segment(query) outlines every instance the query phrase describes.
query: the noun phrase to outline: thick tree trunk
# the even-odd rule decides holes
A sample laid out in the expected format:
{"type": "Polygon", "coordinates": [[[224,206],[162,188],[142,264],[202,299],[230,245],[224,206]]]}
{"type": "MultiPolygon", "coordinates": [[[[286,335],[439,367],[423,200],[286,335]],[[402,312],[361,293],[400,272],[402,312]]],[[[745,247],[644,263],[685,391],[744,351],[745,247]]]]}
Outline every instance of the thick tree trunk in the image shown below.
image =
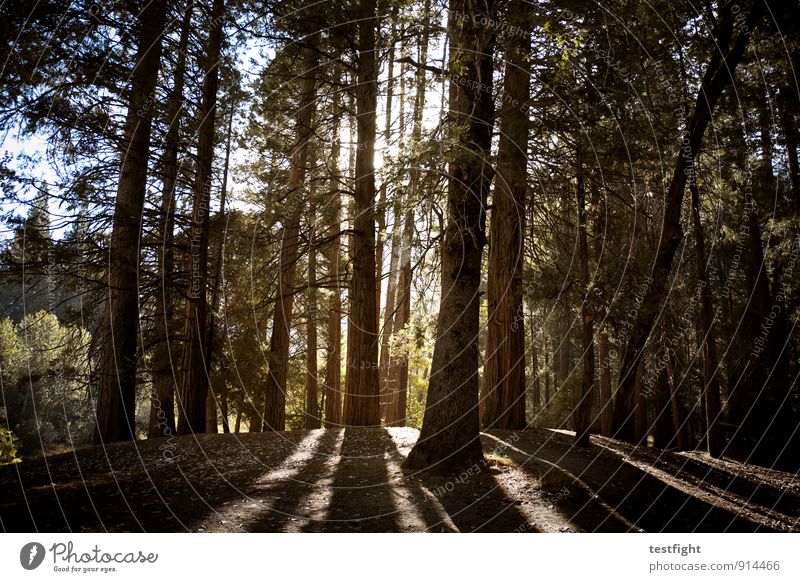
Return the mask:
{"type": "Polygon", "coordinates": [[[142,3],[137,32],[137,51],[122,147],[122,159],[119,177],[109,250],[108,294],[101,322],[99,337],[102,342],[97,371],[95,443],[135,439],[135,400],[136,390],[138,311],[138,287],[139,251],[146,186],[153,110],[152,101],[158,75],[162,49],[162,36],[165,26],[166,0],[154,0],[142,3]]]}
{"type": "Polygon", "coordinates": [[[728,86],[743,55],[751,34],[761,19],[765,8],[765,2],[756,1],[744,19],[739,34],[731,46],[730,39],[733,33],[734,17],[730,5],[722,5],[715,45],[716,49],[705,72],[692,114],[688,122],[681,150],[676,157],[674,171],[666,196],[661,235],[652,271],[630,337],[623,353],[614,412],[615,433],[618,438],[629,440],[633,438],[635,374],[644,346],[669,290],[668,280],[674,256],[683,237],[683,231],[680,222],[681,210],[688,177],[694,174],[694,159],[700,150],[704,133],[724,89],[728,86]]]}
{"type": "Polygon", "coordinates": [[[305,206],[304,187],[308,163],[309,143],[313,135],[312,125],[315,111],[317,63],[317,55],[309,50],[302,60],[300,97],[295,122],[296,141],[292,152],[287,199],[287,216],[281,232],[280,270],[278,293],[275,305],[268,357],[269,369],[266,386],[262,430],[285,431],[285,414],[290,334],[294,298],[297,263],[300,252],[300,225],[305,206]]]}
{"type": "Polygon", "coordinates": [[[441,296],[429,389],[420,437],[406,460],[407,467],[445,469],[460,466],[470,466],[482,460],[478,408],[479,379],[478,374],[479,357],[478,350],[481,262],[485,238],[485,209],[492,172],[489,162],[493,109],[492,90],[494,40],[492,28],[480,25],[480,19],[492,21],[495,13],[493,0],[452,0],[449,9],[448,28],[451,50],[448,69],[458,78],[451,78],[449,89],[449,115],[459,144],[449,153],[447,208],[447,222],[441,246],[441,296]],[[472,17],[463,20],[457,17],[465,14],[472,17]]]}
{"type": "Polygon", "coordinates": [[[351,426],[380,426],[380,416],[378,374],[378,340],[375,298],[376,294],[374,149],[376,133],[377,82],[378,70],[375,56],[376,0],[358,0],[358,59],[356,93],[357,148],[355,166],[355,182],[353,200],[353,234],[352,238],[353,272],[349,297],[349,310],[347,354],[348,366],[343,410],[344,424],[351,426]]]}
{"type": "Polygon", "coordinates": [[[175,192],[178,169],[178,152],[181,124],[183,117],[182,101],[185,83],[186,59],[194,0],[189,0],[184,10],[175,66],[173,87],[167,102],[165,113],[168,129],[164,139],[164,150],[162,160],[162,189],[161,214],[158,226],[158,241],[161,247],[157,253],[158,271],[160,278],[160,288],[156,293],[156,311],[154,315],[154,333],[157,344],[153,351],[152,377],[153,383],[148,436],[151,438],[174,435],[176,431],[174,405],[176,376],[172,353],[173,343],[170,338],[175,329],[175,300],[173,292],[175,206],[175,192]]]}
{"type": "MultiPolygon", "coordinates": [[[[510,106],[501,116],[497,169],[491,215],[487,285],[488,325],[483,379],[480,402],[481,425],[485,428],[520,429],[525,427],[525,392],[524,319],[522,289],[523,238],[527,192],[528,114],[524,107],[510,106]]],[[[505,98],[518,103],[526,103],[530,97],[530,76],[528,60],[531,46],[530,33],[531,28],[529,6],[522,0],[512,0],[508,8],[508,24],[518,29],[518,33],[509,36],[505,59],[504,92],[505,98]]]]}
{"type": "MultiPolygon", "coordinates": [[[[316,279],[317,257],[316,249],[313,245],[313,228],[309,234],[308,279],[308,284],[306,318],[306,362],[307,366],[305,389],[306,402],[305,417],[305,429],[320,429],[320,418],[318,398],[317,334],[317,298],[316,279]]],[[[309,212],[313,223],[316,219],[313,213],[309,212]]]]}
{"type": "Polygon", "coordinates": [[[213,0],[210,17],[211,25],[207,46],[201,65],[205,75],[199,112],[197,166],[194,187],[190,239],[189,283],[187,292],[182,361],[182,377],[178,392],[179,409],[178,434],[186,434],[204,432],[206,419],[206,398],[208,390],[207,340],[207,283],[210,197],[211,193],[219,66],[222,43],[222,33],[225,10],[224,0],[213,0]]]}
{"type": "Polygon", "coordinates": [[[234,431],[235,434],[239,434],[241,429],[242,411],[243,410],[237,410],[236,418],[235,422],[234,431]]]}

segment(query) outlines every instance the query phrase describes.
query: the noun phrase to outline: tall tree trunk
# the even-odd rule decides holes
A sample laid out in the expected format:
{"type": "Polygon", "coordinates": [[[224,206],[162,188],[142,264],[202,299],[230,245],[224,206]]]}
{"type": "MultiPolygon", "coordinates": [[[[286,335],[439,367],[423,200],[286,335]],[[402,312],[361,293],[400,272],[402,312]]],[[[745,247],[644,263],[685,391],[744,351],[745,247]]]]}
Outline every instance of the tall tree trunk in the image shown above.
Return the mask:
{"type": "Polygon", "coordinates": [[[700,325],[701,324],[700,350],[703,356],[703,376],[704,380],[703,397],[705,412],[706,444],[711,457],[720,457],[723,447],[719,423],[721,419],[721,402],[719,381],[717,376],[718,366],[715,338],[712,333],[713,321],[713,310],[711,289],[706,267],[705,237],[700,217],[700,203],[698,186],[695,179],[691,179],[689,184],[692,208],[692,221],[696,247],[696,268],[701,307],[700,325]]]}
{"type": "Polygon", "coordinates": [[[269,369],[266,386],[262,430],[285,431],[285,414],[290,334],[298,257],[300,253],[300,225],[305,206],[305,195],[304,188],[309,156],[309,144],[313,134],[312,125],[315,111],[317,63],[316,53],[307,48],[301,62],[302,70],[299,76],[302,80],[295,122],[296,139],[292,153],[287,197],[288,215],[281,231],[280,269],[278,293],[275,305],[268,357],[269,369]]]}
{"type": "Polygon", "coordinates": [[[380,420],[378,374],[378,340],[375,298],[376,294],[374,149],[376,133],[377,82],[378,70],[375,56],[376,0],[359,0],[357,9],[358,23],[358,59],[356,93],[357,148],[355,166],[355,182],[353,200],[353,273],[349,295],[348,348],[348,370],[343,411],[344,423],[349,426],[379,426],[380,420]]]}
{"type": "MultiPolygon", "coordinates": [[[[306,400],[305,417],[305,429],[320,429],[320,418],[318,398],[317,334],[317,292],[316,285],[317,253],[313,241],[314,237],[313,228],[309,231],[308,284],[306,318],[306,362],[307,366],[305,389],[306,400]]],[[[312,223],[316,220],[315,212],[309,212],[312,223]]]]}
{"type": "Polygon", "coordinates": [[[662,349],[664,352],[666,379],[669,389],[673,424],[674,428],[674,445],[680,450],[684,450],[688,448],[688,437],[686,428],[681,409],[678,387],[675,381],[674,369],[672,355],[672,350],[667,341],[667,331],[665,326],[661,337],[662,349]]]}
{"type": "Polygon", "coordinates": [[[239,434],[241,429],[242,411],[243,410],[239,409],[237,411],[234,429],[234,434],[239,434]]]}
{"type": "Polygon", "coordinates": [[[615,401],[614,415],[615,433],[618,438],[629,440],[633,438],[635,372],[645,344],[669,290],[668,280],[674,256],[683,237],[680,221],[681,211],[688,175],[694,175],[694,159],[700,150],[704,133],[723,91],[731,82],[736,69],[745,51],[750,35],[762,18],[766,3],[759,0],[754,3],[742,22],[739,34],[731,45],[735,18],[730,4],[720,4],[715,50],[705,71],[695,105],[687,124],[682,147],[676,158],[673,174],[666,196],[660,240],[648,286],[643,294],[642,303],[622,357],[619,385],[615,401]]]}
{"type": "Polygon", "coordinates": [[[95,443],[135,439],[135,400],[136,390],[138,313],[138,293],[139,245],[145,196],[153,110],[152,101],[159,70],[167,4],[165,0],[152,0],[142,3],[138,24],[136,64],[134,68],[122,147],[123,156],[120,169],[109,251],[108,291],[99,336],[102,342],[97,371],[95,443]]]}
{"type": "Polygon", "coordinates": [[[536,337],[533,325],[533,317],[530,318],[531,340],[531,361],[532,393],[532,398],[533,410],[529,412],[535,417],[541,409],[541,384],[539,372],[538,353],[538,348],[536,344],[536,337]]]}
{"type": "Polygon", "coordinates": [[[189,0],[185,8],[178,45],[173,86],[166,105],[165,118],[169,125],[164,140],[164,151],[162,161],[162,196],[158,238],[161,248],[157,255],[158,269],[161,279],[160,291],[156,293],[156,306],[154,335],[158,343],[154,349],[152,370],[153,382],[148,437],[172,436],[176,432],[174,404],[176,375],[173,363],[171,335],[174,331],[175,310],[173,288],[175,205],[175,193],[178,170],[178,153],[181,123],[184,115],[182,105],[185,79],[188,44],[194,0],[189,0]]]}
{"type": "Polygon", "coordinates": [[[545,364],[544,368],[545,370],[545,389],[543,411],[545,411],[550,407],[551,392],[552,360],[553,360],[550,348],[548,336],[545,334],[544,342],[545,364]]]}
{"type": "Polygon", "coordinates": [[[586,212],[586,196],[582,155],[579,144],[577,155],[576,197],[577,207],[577,220],[579,243],[579,254],[582,290],[585,294],[581,307],[583,363],[583,372],[581,396],[576,408],[576,418],[575,427],[576,435],[575,446],[588,446],[590,442],[590,431],[592,422],[591,411],[594,398],[594,387],[595,379],[593,314],[590,303],[590,293],[589,257],[586,212]]]}
{"type": "Polygon", "coordinates": [[[211,192],[219,66],[225,10],[224,0],[213,0],[210,18],[211,27],[205,53],[201,61],[204,77],[199,115],[197,166],[194,187],[190,239],[190,265],[189,286],[187,295],[184,331],[184,342],[181,366],[182,376],[178,392],[179,408],[179,417],[177,430],[179,434],[199,433],[205,431],[206,411],[206,399],[208,388],[207,345],[207,282],[210,196],[211,192]]]}
{"type": "MultiPolygon", "coordinates": [[[[508,106],[500,118],[500,135],[490,227],[487,287],[488,318],[484,373],[480,402],[481,425],[486,428],[520,429],[525,427],[525,386],[524,321],[522,288],[523,238],[527,191],[528,114],[525,108],[518,106],[508,106]]],[[[512,0],[508,8],[508,25],[519,30],[516,34],[509,35],[505,54],[504,97],[514,103],[526,103],[530,97],[530,74],[529,70],[531,18],[530,6],[522,0],[512,0]]]]}
{"type": "MultiPolygon", "coordinates": [[[[378,328],[380,328],[381,292],[383,276],[384,257],[386,234],[386,217],[387,193],[389,178],[387,169],[389,146],[392,134],[392,109],[395,78],[394,73],[396,25],[393,20],[391,34],[387,40],[389,44],[389,52],[387,72],[387,91],[386,95],[383,138],[384,142],[384,155],[381,173],[381,183],[376,216],[377,222],[376,245],[376,317],[378,317],[378,328]]],[[[381,402],[381,417],[384,418],[384,384],[386,376],[386,370],[379,365],[378,370],[378,379],[381,402]]],[[[383,362],[383,352],[379,351],[380,362],[383,362]]],[[[387,308],[389,300],[388,295],[390,283],[387,287],[387,308]]],[[[379,349],[384,349],[382,340],[379,349]]],[[[390,269],[389,280],[392,274],[390,269]]],[[[383,320],[386,321],[386,313],[383,320]]],[[[393,5],[393,14],[395,9],[393,5]]]]}
{"type": "Polygon", "coordinates": [[[611,436],[613,433],[613,410],[612,389],[609,350],[609,339],[607,331],[603,330],[598,334],[598,351],[600,367],[599,372],[599,391],[601,432],[603,436],[611,436]]]}
{"type": "Polygon", "coordinates": [[[381,340],[379,370],[379,378],[381,378],[381,417],[387,425],[390,421],[390,410],[395,399],[396,388],[392,382],[394,362],[390,353],[390,341],[394,328],[394,323],[396,315],[396,298],[399,279],[399,269],[401,238],[401,208],[396,208],[394,214],[394,224],[392,228],[390,264],[385,307],[384,311],[383,326],[381,330],[381,340]]]}
{"type": "MultiPolygon", "coordinates": [[[[397,290],[400,276],[399,269],[402,223],[401,216],[402,212],[401,205],[397,201],[403,198],[401,192],[396,192],[395,196],[396,202],[393,206],[393,214],[394,218],[390,248],[390,259],[385,307],[383,317],[383,324],[380,331],[379,376],[380,396],[380,416],[384,423],[388,423],[395,396],[396,389],[393,384],[393,375],[392,371],[394,363],[390,353],[390,341],[395,328],[397,290]]],[[[405,64],[400,65],[400,79],[401,87],[399,103],[399,125],[402,139],[402,131],[405,124],[405,84],[404,80],[405,70],[405,64]]],[[[388,86],[386,128],[386,134],[385,139],[388,145],[391,134],[390,127],[391,96],[393,92],[393,80],[388,86]]],[[[392,75],[394,59],[394,49],[390,55],[390,75],[392,75]]]]}
{"type": "Polygon", "coordinates": [[[340,170],[338,163],[340,152],[340,143],[338,138],[339,122],[334,124],[334,137],[331,148],[330,161],[330,202],[326,207],[327,222],[332,232],[337,234],[327,248],[327,259],[330,277],[335,283],[330,299],[327,324],[328,345],[326,356],[325,381],[325,428],[337,427],[341,421],[341,332],[342,307],[340,286],[341,266],[341,239],[339,233],[341,226],[341,205],[339,191],[341,184],[339,174],[340,170]]]}
{"type": "MultiPolygon", "coordinates": [[[[206,365],[209,372],[212,370],[218,350],[217,332],[215,320],[219,310],[220,296],[223,291],[222,286],[226,231],[225,224],[225,219],[227,196],[227,189],[230,161],[232,137],[232,128],[235,104],[232,99],[230,107],[228,118],[225,153],[225,157],[220,195],[220,204],[215,221],[219,229],[215,261],[214,274],[211,284],[211,296],[210,309],[208,313],[207,336],[206,344],[207,348],[206,365]]],[[[213,386],[208,386],[214,400],[215,407],[220,396],[227,388],[223,382],[220,390],[215,391],[213,386]]]]}
{"type": "Polygon", "coordinates": [[[447,206],[447,222],[441,245],[441,296],[429,389],[420,437],[407,458],[406,465],[411,468],[470,466],[482,460],[478,408],[479,378],[478,374],[479,358],[478,349],[481,261],[485,240],[485,209],[492,173],[489,162],[494,104],[491,90],[493,73],[494,35],[491,27],[480,26],[481,19],[492,21],[495,15],[493,0],[452,0],[449,7],[448,28],[451,49],[448,69],[458,78],[451,78],[449,88],[449,115],[458,144],[449,154],[447,206]],[[462,14],[472,18],[459,19],[462,14]]]}

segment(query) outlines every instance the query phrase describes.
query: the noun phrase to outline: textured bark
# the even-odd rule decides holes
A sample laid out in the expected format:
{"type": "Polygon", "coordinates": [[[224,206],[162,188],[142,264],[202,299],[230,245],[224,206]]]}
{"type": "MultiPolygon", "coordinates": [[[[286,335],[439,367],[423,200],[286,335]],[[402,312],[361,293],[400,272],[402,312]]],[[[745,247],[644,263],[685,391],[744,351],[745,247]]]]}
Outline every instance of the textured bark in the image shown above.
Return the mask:
{"type": "MultiPolygon", "coordinates": [[[[324,423],[326,428],[337,427],[341,421],[341,328],[342,310],[341,293],[339,288],[341,272],[341,239],[337,234],[327,248],[327,260],[330,270],[329,274],[335,285],[330,297],[327,326],[328,342],[324,383],[325,417],[324,423]]],[[[337,191],[340,186],[338,161],[340,153],[340,144],[338,139],[334,138],[331,149],[331,176],[330,183],[331,199],[326,208],[328,226],[332,232],[337,233],[340,229],[341,202],[337,191]]],[[[334,135],[338,135],[339,125],[337,122],[334,126],[334,135]]]]}
{"type": "Polygon", "coordinates": [[[630,441],[633,437],[635,372],[646,341],[661,310],[669,289],[668,280],[674,256],[683,237],[680,221],[681,211],[688,175],[694,175],[694,159],[700,150],[703,136],[723,91],[730,83],[747,46],[750,35],[763,16],[765,3],[757,0],[742,19],[743,24],[735,41],[731,44],[735,18],[731,10],[731,5],[721,5],[714,52],[704,74],[694,107],[688,122],[681,150],[676,157],[672,178],[666,195],[661,234],[649,285],[644,295],[642,303],[622,357],[619,385],[615,400],[614,415],[615,433],[618,438],[630,441]]]}
{"type": "Polygon", "coordinates": [[[179,414],[177,433],[184,434],[203,432],[206,427],[206,398],[208,390],[207,344],[207,290],[209,211],[211,188],[219,68],[225,7],[224,0],[213,0],[210,17],[211,27],[205,53],[201,61],[204,77],[199,115],[197,166],[194,186],[190,238],[190,264],[189,285],[187,291],[183,349],[181,365],[182,376],[178,392],[179,414]]]}
{"type": "MultiPolygon", "coordinates": [[[[484,372],[480,402],[481,425],[485,428],[520,429],[525,427],[525,375],[524,320],[522,288],[523,238],[527,189],[528,114],[522,107],[508,107],[501,117],[497,168],[491,213],[487,286],[488,319],[484,372]]],[[[504,98],[521,103],[527,102],[530,97],[530,76],[528,60],[531,46],[529,5],[522,0],[513,0],[508,8],[508,24],[521,31],[509,36],[505,57],[504,98]]]]}
{"type": "MultiPolygon", "coordinates": [[[[312,242],[309,246],[308,269],[308,284],[306,318],[306,335],[307,339],[306,350],[306,373],[305,394],[306,398],[305,419],[305,429],[320,429],[320,416],[318,398],[317,334],[317,293],[316,284],[317,252],[312,242]]],[[[313,223],[316,219],[314,213],[309,213],[313,223]]],[[[308,238],[313,242],[313,228],[308,238]]]]}
{"type": "Polygon", "coordinates": [[[108,293],[98,335],[102,343],[97,370],[95,443],[135,439],[135,403],[137,362],[138,294],[139,245],[145,196],[153,110],[152,101],[159,70],[166,10],[166,0],[153,0],[142,3],[137,32],[137,51],[122,146],[122,159],[117,190],[108,257],[108,293]]]}
{"type": "MultiPolygon", "coordinates": [[[[395,203],[393,211],[394,220],[390,245],[390,260],[387,285],[387,291],[382,324],[380,331],[379,370],[378,375],[380,395],[380,414],[382,421],[386,424],[393,401],[394,388],[391,384],[392,378],[391,371],[393,363],[390,353],[390,340],[393,332],[396,313],[396,297],[399,278],[399,266],[402,222],[400,205],[395,203]]],[[[387,104],[384,141],[388,144],[391,137],[391,122],[392,98],[394,87],[393,71],[394,59],[394,45],[390,53],[389,74],[389,80],[387,88],[387,104]]],[[[400,128],[404,126],[405,121],[404,110],[404,81],[405,67],[401,64],[400,70],[401,92],[399,102],[400,128]]],[[[375,254],[382,262],[383,252],[382,246],[380,252],[375,254]]],[[[397,191],[396,198],[402,198],[401,194],[397,191]]],[[[386,182],[381,185],[382,190],[386,188],[386,182]]]]}
{"type": "Polygon", "coordinates": [[[343,412],[344,424],[351,426],[380,426],[380,416],[378,374],[378,340],[375,298],[376,292],[374,151],[376,131],[377,82],[378,70],[375,55],[376,4],[374,0],[360,0],[357,7],[358,25],[358,59],[356,91],[357,150],[355,164],[355,182],[353,198],[353,234],[352,238],[353,270],[349,296],[348,347],[347,359],[348,365],[343,412]]]}
{"type": "Polygon", "coordinates": [[[304,188],[309,156],[309,143],[313,134],[312,124],[315,110],[317,63],[316,53],[308,50],[302,60],[300,96],[295,121],[296,139],[292,153],[287,198],[287,215],[281,231],[280,269],[278,295],[275,304],[268,356],[269,371],[266,383],[262,430],[285,430],[285,414],[290,334],[294,298],[297,263],[300,252],[300,225],[305,206],[304,188]]]}
{"type": "MultiPolygon", "coordinates": [[[[377,224],[376,243],[376,315],[378,319],[377,327],[382,329],[379,356],[381,365],[383,363],[384,351],[384,345],[383,341],[385,325],[381,328],[380,322],[381,300],[386,232],[386,213],[388,184],[387,159],[383,159],[383,168],[381,172],[381,183],[376,215],[377,224]]],[[[395,79],[394,73],[396,27],[393,21],[389,39],[389,53],[387,69],[387,82],[383,136],[385,152],[387,155],[392,133],[392,111],[395,79]]],[[[384,384],[387,370],[380,365],[378,369],[378,379],[380,395],[381,418],[385,418],[385,391],[384,384]]],[[[389,284],[387,286],[387,310],[389,303],[389,294],[391,290],[391,279],[392,275],[390,258],[389,284]]],[[[384,313],[383,322],[387,322],[388,313],[384,313]]]]}
{"type": "Polygon", "coordinates": [[[164,139],[164,150],[162,160],[162,187],[161,216],[158,225],[158,237],[161,247],[157,255],[160,289],[156,294],[156,305],[154,333],[157,344],[153,351],[153,363],[152,367],[153,383],[148,437],[171,436],[176,432],[174,404],[176,377],[173,360],[171,336],[175,328],[175,299],[173,291],[175,207],[175,189],[178,170],[178,152],[181,122],[184,116],[182,104],[185,83],[186,59],[194,0],[189,0],[184,10],[178,47],[173,86],[166,105],[165,118],[169,126],[164,139]]]}
{"type": "Polygon", "coordinates": [[[402,223],[399,208],[395,213],[395,220],[392,230],[390,263],[388,277],[386,303],[384,311],[383,326],[381,330],[381,338],[379,372],[381,395],[381,417],[385,423],[389,422],[390,409],[393,405],[395,390],[391,373],[394,363],[390,353],[390,340],[394,330],[394,324],[396,313],[396,297],[399,278],[399,269],[402,223]]]}
{"type": "Polygon", "coordinates": [[[441,246],[441,296],[430,382],[420,437],[407,458],[406,465],[411,468],[432,468],[444,470],[460,466],[470,466],[482,460],[478,408],[479,379],[478,374],[479,358],[478,349],[481,261],[485,238],[485,207],[492,174],[489,161],[493,112],[492,83],[494,41],[492,28],[480,26],[480,19],[494,19],[494,2],[478,0],[453,0],[449,6],[448,31],[451,49],[448,69],[459,75],[449,81],[449,115],[458,143],[449,153],[446,225],[441,246]],[[455,16],[465,14],[473,17],[461,20],[455,16]]]}

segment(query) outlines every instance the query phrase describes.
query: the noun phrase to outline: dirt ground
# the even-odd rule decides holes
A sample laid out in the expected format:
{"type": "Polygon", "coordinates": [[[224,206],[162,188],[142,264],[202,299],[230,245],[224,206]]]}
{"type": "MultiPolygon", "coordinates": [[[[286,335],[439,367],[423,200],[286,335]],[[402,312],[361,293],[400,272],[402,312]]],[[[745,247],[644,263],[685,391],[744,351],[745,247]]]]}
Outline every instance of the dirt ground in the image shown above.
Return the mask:
{"type": "Polygon", "coordinates": [[[610,439],[593,437],[590,448],[574,449],[569,433],[548,430],[490,431],[482,436],[486,461],[449,476],[403,472],[401,464],[417,437],[417,430],[402,428],[378,429],[350,429],[192,436],[92,447],[0,468],[0,529],[7,531],[72,532],[139,531],[168,532],[423,532],[477,531],[496,532],[737,532],[800,531],[800,477],[729,460],[715,460],[700,452],[677,453],[631,447],[610,439]]]}

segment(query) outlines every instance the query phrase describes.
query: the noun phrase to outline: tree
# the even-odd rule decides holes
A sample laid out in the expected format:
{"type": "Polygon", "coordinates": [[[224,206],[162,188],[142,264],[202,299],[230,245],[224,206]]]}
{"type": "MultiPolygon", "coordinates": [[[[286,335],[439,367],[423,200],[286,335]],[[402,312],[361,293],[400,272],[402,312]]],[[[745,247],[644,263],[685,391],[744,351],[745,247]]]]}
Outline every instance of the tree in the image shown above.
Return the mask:
{"type": "Polygon", "coordinates": [[[446,226],[441,245],[441,294],[432,366],[425,413],[419,439],[406,460],[406,466],[413,468],[443,468],[461,465],[470,465],[482,459],[482,449],[479,437],[478,394],[479,388],[478,365],[479,291],[481,276],[481,257],[485,241],[485,211],[492,171],[489,158],[494,107],[492,93],[494,34],[491,29],[480,25],[481,18],[492,22],[495,6],[493,1],[454,0],[449,4],[448,35],[451,50],[448,67],[451,76],[449,86],[449,113],[454,141],[448,152],[448,182],[446,226]]]}
{"type": "Polygon", "coordinates": [[[159,222],[158,235],[160,250],[157,255],[160,278],[160,292],[156,291],[155,325],[154,333],[157,344],[153,356],[153,393],[151,399],[149,437],[168,436],[176,432],[174,404],[176,376],[171,355],[173,344],[170,339],[175,327],[175,301],[173,289],[175,212],[176,190],[178,171],[178,154],[181,124],[183,119],[183,106],[184,92],[190,29],[194,0],[190,0],[185,7],[181,24],[174,75],[174,83],[168,99],[165,115],[169,127],[164,139],[164,149],[162,161],[162,183],[161,216],[159,222]]]}
{"type": "Polygon", "coordinates": [[[506,49],[503,100],[501,114],[497,169],[491,214],[487,284],[488,322],[485,363],[480,405],[481,425],[486,428],[521,429],[526,425],[525,404],[525,380],[524,319],[522,290],[523,238],[527,191],[528,114],[525,104],[530,99],[530,74],[527,59],[530,52],[531,15],[526,2],[515,0],[508,6],[508,25],[518,32],[509,35],[506,49]]]}
{"type": "Polygon", "coordinates": [[[735,16],[730,5],[721,3],[714,44],[716,48],[706,68],[692,112],[688,119],[682,146],[676,158],[673,173],[666,196],[661,236],[651,275],[651,279],[622,357],[619,386],[614,407],[615,435],[627,440],[633,439],[633,425],[636,407],[634,398],[636,371],[643,353],[643,349],[668,290],[667,280],[671,270],[674,256],[683,237],[680,217],[684,193],[689,177],[695,175],[695,159],[700,150],[704,134],[723,91],[731,83],[737,67],[743,56],[752,32],[760,21],[766,7],[764,1],[756,0],[750,8],[743,20],[738,33],[734,40],[735,16]]]}
{"type": "Polygon", "coordinates": [[[133,75],[123,141],[123,157],[120,169],[111,238],[108,251],[108,292],[99,334],[101,350],[97,364],[97,381],[95,392],[97,426],[95,443],[135,439],[135,409],[137,354],[138,306],[137,276],[139,269],[139,244],[145,195],[153,113],[153,95],[159,71],[167,2],[163,0],[142,1],[138,21],[136,66],[133,75]]]}
{"type": "Polygon", "coordinates": [[[225,15],[225,0],[213,0],[209,17],[209,33],[205,53],[201,61],[204,76],[199,117],[196,175],[194,179],[190,239],[189,280],[187,294],[183,336],[184,340],[181,364],[181,378],[178,392],[179,414],[177,429],[178,434],[202,433],[206,431],[206,402],[208,391],[208,373],[207,319],[208,257],[210,203],[213,180],[213,164],[219,70],[225,15]]]}
{"type": "Polygon", "coordinates": [[[315,93],[317,69],[316,55],[309,49],[305,49],[305,54],[301,61],[302,70],[299,76],[302,84],[295,122],[296,139],[292,154],[287,197],[288,213],[281,233],[280,270],[278,296],[275,305],[268,357],[269,365],[263,421],[263,430],[285,430],[285,417],[289,347],[289,334],[291,326],[297,264],[300,253],[300,233],[301,219],[306,206],[306,197],[303,189],[308,166],[310,142],[312,138],[316,97],[315,93]]]}
{"type": "Polygon", "coordinates": [[[356,7],[358,26],[358,60],[355,91],[356,95],[357,147],[355,165],[355,181],[353,197],[353,220],[352,251],[353,273],[350,285],[347,348],[347,372],[343,411],[343,423],[349,426],[376,426],[380,424],[380,416],[378,374],[378,341],[376,303],[375,212],[374,149],[376,133],[377,84],[378,70],[375,55],[376,5],[374,0],[358,0],[356,7]]]}

